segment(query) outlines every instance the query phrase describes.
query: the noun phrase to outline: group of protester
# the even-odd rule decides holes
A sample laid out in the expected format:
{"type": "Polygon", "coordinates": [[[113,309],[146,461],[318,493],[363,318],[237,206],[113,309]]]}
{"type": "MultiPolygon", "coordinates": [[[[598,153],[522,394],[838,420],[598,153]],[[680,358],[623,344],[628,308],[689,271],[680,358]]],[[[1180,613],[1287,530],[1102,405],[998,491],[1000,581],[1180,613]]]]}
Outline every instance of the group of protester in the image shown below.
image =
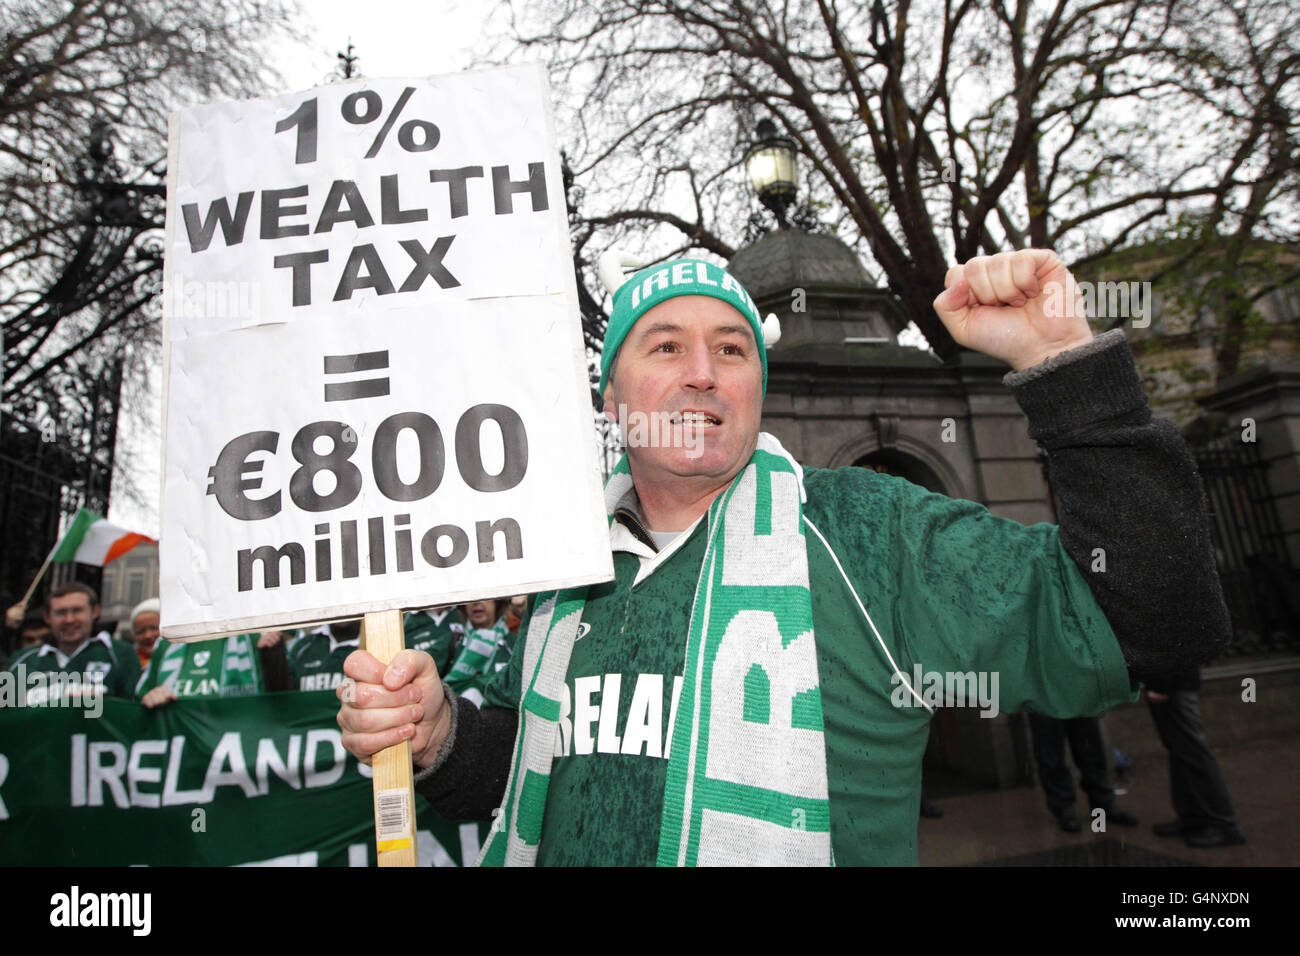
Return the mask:
{"type": "MultiPolygon", "coordinates": [[[[130,642],[113,637],[108,629],[96,630],[100,607],[96,591],[84,583],[72,582],[52,588],[42,613],[30,614],[19,604],[6,613],[6,627],[19,632],[17,647],[5,666],[9,672],[79,674],[102,684],[106,695],[137,699],[147,708],[157,708],[177,699],[229,696],[295,690],[334,690],[344,678],[343,660],[360,646],[360,620],[346,621],[295,630],[277,630],[183,643],[160,641],[160,603],[156,597],[138,604],[130,614],[130,642]]],[[[441,678],[463,695],[477,700],[490,677],[507,665],[527,598],[521,596],[506,600],[491,600],[408,611],[403,618],[406,648],[429,653],[437,663],[441,678]]]]}

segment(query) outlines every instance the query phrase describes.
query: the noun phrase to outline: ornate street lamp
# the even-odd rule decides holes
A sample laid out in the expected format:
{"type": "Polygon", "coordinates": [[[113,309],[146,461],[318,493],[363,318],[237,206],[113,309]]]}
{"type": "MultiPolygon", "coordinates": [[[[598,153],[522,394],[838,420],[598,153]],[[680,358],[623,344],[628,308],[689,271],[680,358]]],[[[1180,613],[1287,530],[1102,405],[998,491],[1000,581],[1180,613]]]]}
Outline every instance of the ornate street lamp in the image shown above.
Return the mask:
{"type": "Polygon", "coordinates": [[[746,154],[744,162],[749,180],[759,199],[776,217],[780,228],[787,228],[786,213],[797,197],[797,146],[792,139],[779,135],[772,119],[763,119],[757,124],[757,138],[746,154]]]}

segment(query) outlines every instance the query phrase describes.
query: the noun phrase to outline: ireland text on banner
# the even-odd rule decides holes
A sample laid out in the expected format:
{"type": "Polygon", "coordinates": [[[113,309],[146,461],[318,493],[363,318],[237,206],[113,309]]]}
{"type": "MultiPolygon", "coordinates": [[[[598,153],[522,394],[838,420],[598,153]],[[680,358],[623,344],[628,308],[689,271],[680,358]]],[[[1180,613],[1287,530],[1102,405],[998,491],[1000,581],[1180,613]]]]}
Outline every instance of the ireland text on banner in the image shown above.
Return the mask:
{"type": "MultiPolygon", "coordinates": [[[[0,709],[0,866],[57,865],[375,865],[370,772],[344,751],[335,719],[338,703],[332,692],[293,692],[234,698],[181,700],[152,712],[131,701],[108,698],[99,719],[87,719],[84,708],[12,707],[0,709]]],[[[442,820],[418,797],[416,825],[420,864],[446,866],[474,860],[489,824],[442,820]]]]}

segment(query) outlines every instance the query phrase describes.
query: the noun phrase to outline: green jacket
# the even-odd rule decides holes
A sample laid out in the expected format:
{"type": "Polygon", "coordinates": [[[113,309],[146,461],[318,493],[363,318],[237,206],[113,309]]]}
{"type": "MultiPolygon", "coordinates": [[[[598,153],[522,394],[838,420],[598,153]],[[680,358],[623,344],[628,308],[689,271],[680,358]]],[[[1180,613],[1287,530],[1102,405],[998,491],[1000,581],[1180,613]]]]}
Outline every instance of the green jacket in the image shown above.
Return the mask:
{"type": "Polygon", "coordinates": [[[457,611],[449,607],[436,617],[431,609],[415,610],[407,612],[404,617],[404,640],[406,648],[428,653],[433,657],[439,676],[445,676],[452,666],[453,656],[460,644],[466,629],[457,611]]]}
{"type": "MultiPolygon", "coordinates": [[[[805,518],[826,538],[853,586],[846,582],[820,537],[807,533],[815,634],[825,723],[832,846],[839,864],[915,864],[922,757],[937,686],[974,690],[964,702],[990,714],[1026,709],[1061,717],[1095,714],[1134,697],[1120,648],[1079,570],[1062,548],[1054,525],[1026,526],[993,516],[978,504],[938,496],[900,479],[863,469],[807,469],[805,518]],[[880,634],[879,642],[855,601],[855,590],[880,634]]],[[[704,521],[659,555],[620,527],[614,533],[616,581],[591,588],[570,665],[538,859],[544,865],[651,865],[655,862],[671,731],[683,669],[686,627],[706,540],[704,521]]],[[[506,679],[489,686],[484,705],[518,706],[522,649],[517,649],[506,679]]]]}
{"type": "MultiPolygon", "coordinates": [[[[31,674],[36,672],[70,674],[101,675],[105,691],[110,696],[132,698],[141,670],[134,646],[111,638],[103,632],[91,637],[71,657],[65,656],[54,644],[44,644],[24,650],[13,657],[5,669],[10,672],[31,674]]],[[[28,694],[27,705],[41,706],[40,694],[28,694]]]]}
{"type": "Polygon", "coordinates": [[[288,661],[293,689],[306,691],[319,690],[333,690],[344,680],[343,665],[346,658],[360,647],[359,636],[341,642],[332,635],[328,625],[295,637],[288,649],[288,661]]]}

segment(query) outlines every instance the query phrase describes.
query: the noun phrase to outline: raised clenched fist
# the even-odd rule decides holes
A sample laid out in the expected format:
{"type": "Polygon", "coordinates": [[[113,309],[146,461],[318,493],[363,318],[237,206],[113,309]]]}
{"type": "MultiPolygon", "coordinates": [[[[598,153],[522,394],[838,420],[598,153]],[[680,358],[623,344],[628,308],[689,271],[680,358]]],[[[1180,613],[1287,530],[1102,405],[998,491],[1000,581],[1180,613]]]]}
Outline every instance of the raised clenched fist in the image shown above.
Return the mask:
{"type": "Polygon", "coordinates": [[[958,344],[1004,360],[1017,370],[1031,367],[1060,352],[1085,344],[1093,338],[1075,281],[1058,256],[1050,250],[1028,249],[971,259],[963,265],[951,267],[945,278],[945,291],[934,300],[934,309],[958,344]]]}

